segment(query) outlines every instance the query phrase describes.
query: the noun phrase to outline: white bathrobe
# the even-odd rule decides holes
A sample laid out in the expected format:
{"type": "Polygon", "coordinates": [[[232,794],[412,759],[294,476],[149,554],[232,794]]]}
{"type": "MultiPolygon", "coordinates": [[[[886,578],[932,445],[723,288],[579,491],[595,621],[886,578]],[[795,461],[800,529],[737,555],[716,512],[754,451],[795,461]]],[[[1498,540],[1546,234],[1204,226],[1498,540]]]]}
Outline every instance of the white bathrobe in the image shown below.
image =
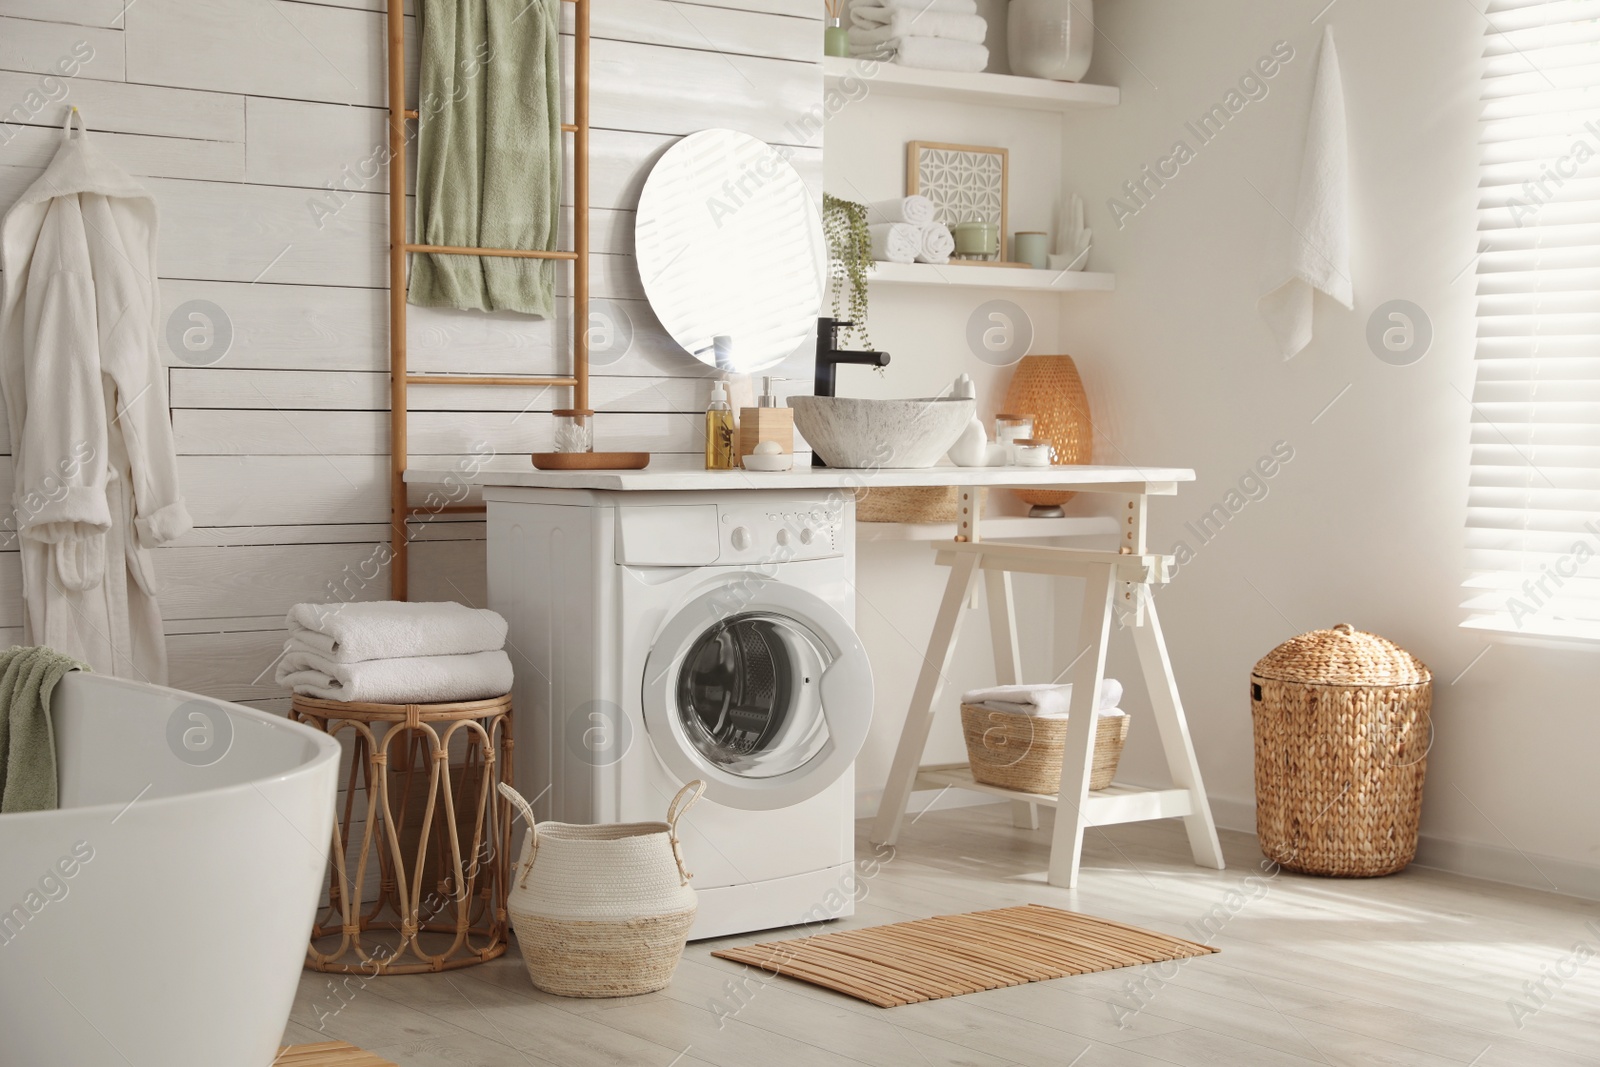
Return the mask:
{"type": "Polygon", "coordinates": [[[4,392],[14,467],[14,514],[0,525],[4,539],[20,544],[25,604],[25,639],[83,659],[99,672],[165,684],[166,654],[150,549],[179,537],[193,525],[179,491],[164,372],[157,342],[156,205],[150,194],[93,148],[85,130],[73,137],[70,114],[63,144],[49,167],[8,212],[0,229],[0,264],[4,271],[4,298],[0,308],[0,386],[4,392]]]}

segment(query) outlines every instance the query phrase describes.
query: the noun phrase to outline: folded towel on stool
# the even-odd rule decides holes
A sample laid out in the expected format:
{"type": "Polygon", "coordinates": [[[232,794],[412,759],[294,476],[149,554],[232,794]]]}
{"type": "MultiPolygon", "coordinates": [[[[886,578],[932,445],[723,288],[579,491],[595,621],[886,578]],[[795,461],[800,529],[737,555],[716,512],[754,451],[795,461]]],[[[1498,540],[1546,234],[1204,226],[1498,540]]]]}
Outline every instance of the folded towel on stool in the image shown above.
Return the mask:
{"type": "Polygon", "coordinates": [[[299,694],[333,701],[402,704],[439,703],[476,700],[504,696],[512,689],[513,673],[509,657],[501,650],[464,654],[341,662],[301,649],[288,649],[279,662],[275,676],[277,683],[299,694]]]}
{"type": "Polygon", "coordinates": [[[873,58],[908,67],[971,73],[981,72],[988,66],[989,50],[982,44],[941,38],[909,36],[878,43],[851,43],[851,56],[861,58],[873,58]]]}
{"type": "Polygon", "coordinates": [[[904,223],[879,223],[868,227],[871,238],[871,255],[874,260],[908,264],[914,262],[922,249],[922,239],[919,227],[904,223]]]}
{"type": "Polygon", "coordinates": [[[929,198],[919,195],[911,195],[879,201],[866,205],[869,220],[874,223],[907,223],[915,225],[924,225],[935,221],[937,208],[929,198]]]}
{"type": "Polygon", "coordinates": [[[855,11],[849,37],[852,42],[875,43],[903,37],[935,37],[983,44],[987,31],[987,21],[978,15],[919,11],[896,8],[864,8],[855,11]]]}
{"type": "MultiPolygon", "coordinates": [[[[1064,685],[1043,684],[998,686],[970,691],[963,695],[962,703],[986,706],[992,710],[1026,715],[1060,717],[1068,714],[1073,686],[1069,683],[1064,685]]],[[[1098,711],[1102,714],[1117,708],[1123,695],[1123,686],[1117,679],[1107,678],[1102,682],[1098,711]]]]}
{"type": "Polygon", "coordinates": [[[918,232],[921,239],[917,260],[924,263],[939,264],[948,263],[955,248],[954,238],[947,226],[939,223],[931,223],[922,226],[918,232]]]}
{"type": "Polygon", "coordinates": [[[340,663],[415,657],[460,655],[501,649],[506,641],[507,623],[498,613],[451,602],[417,603],[388,601],[367,603],[297,604],[288,612],[289,637],[306,650],[340,663]]]}

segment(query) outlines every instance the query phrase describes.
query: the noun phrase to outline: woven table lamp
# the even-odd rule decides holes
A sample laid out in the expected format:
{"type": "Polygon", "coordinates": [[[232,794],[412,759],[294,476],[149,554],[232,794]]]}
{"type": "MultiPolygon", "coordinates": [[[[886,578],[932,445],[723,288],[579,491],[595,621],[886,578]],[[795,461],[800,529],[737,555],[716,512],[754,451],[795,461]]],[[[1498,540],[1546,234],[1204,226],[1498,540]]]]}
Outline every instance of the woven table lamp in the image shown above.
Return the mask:
{"type": "MultiPolygon", "coordinates": [[[[1006,394],[1004,411],[1034,415],[1034,438],[1047,440],[1053,445],[1053,464],[1086,464],[1091,461],[1093,430],[1087,395],[1074,361],[1067,355],[1025,356],[1015,370],[1006,394]]],[[[1071,492],[1018,490],[1018,498],[1033,506],[1035,514],[1050,513],[1075,495],[1071,492]]]]}

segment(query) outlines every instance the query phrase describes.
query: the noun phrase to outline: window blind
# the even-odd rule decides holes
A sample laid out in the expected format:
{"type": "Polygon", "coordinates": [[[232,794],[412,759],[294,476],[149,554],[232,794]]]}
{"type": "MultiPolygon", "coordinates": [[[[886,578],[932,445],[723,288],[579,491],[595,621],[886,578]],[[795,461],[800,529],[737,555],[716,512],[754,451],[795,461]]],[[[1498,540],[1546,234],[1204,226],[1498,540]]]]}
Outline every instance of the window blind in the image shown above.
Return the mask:
{"type": "Polygon", "coordinates": [[[1493,0],[1488,7],[1482,93],[1476,376],[1472,400],[1465,626],[1524,634],[1600,640],[1600,0],[1493,0]]]}

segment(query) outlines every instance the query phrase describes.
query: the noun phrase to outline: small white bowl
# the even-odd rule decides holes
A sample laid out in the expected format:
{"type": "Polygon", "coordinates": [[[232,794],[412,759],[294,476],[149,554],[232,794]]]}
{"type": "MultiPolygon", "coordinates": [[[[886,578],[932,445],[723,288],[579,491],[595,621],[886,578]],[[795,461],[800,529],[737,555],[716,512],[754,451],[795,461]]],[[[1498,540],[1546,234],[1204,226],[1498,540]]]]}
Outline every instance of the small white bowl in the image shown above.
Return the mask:
{"type": "Polygon", "coordinates": [[[794,454],[777,454],[775,455],[750,455],[743,457],[742,463],[745,469],[758,472],[782,472],[792,470],[794,462],[794,454]]]}

